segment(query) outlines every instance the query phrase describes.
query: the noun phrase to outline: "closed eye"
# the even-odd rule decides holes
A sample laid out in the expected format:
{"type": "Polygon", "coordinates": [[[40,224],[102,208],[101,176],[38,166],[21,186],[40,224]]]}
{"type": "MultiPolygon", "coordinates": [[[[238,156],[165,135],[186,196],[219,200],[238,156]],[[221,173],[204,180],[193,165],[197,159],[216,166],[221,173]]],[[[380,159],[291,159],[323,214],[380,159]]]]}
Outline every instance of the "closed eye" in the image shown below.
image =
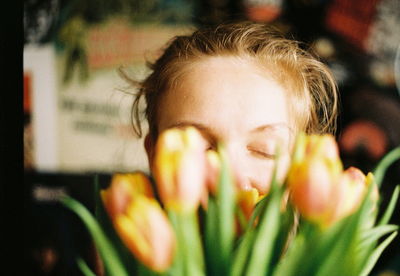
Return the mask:
{"type": "Polygon", "coordinates": [[[217,148],[215,144],[216,143],[208,143],[206,147],[206,151],[211,150],[217,150],[217,148]]]}
{"type": "Polygon", "coordinates": [[[248,148],[249,151],[255,156],[259,158],[273,160],[277,157],[276,156],[275,154],[271,154],[267,152],[260,150],[252,148],[248,148]]]}

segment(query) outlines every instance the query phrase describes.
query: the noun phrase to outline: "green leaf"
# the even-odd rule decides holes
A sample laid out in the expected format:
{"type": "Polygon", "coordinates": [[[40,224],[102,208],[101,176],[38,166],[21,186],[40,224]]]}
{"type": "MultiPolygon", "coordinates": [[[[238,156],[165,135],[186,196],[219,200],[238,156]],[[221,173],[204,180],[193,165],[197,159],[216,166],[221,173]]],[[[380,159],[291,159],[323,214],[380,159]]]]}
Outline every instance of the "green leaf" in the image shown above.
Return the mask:
{"type": "Polygon", "coordinates": [[[254,229],[248,229],[243,235],[243,237],[234,253],[233,262],[231,272],[231,276],[239,276],[243,275],[243,271],[247,263],[252,247],[254,243],[255,231],[254,229]]]}
{"type": "MultiPolygon", "coordinates": [[[[281,262],[285,264],[286,268],[279,268],[280,271],[283,270],[290,274],[281,274],[283,275],[315,275],[316,269],[322,262],[324,258],[323,258],[322,254],[327,254],[325,249],[331,247],[335,243],[338,231],[335,231],[336,227],[332,228],[330,232],[322,232],[318,225],[305,220],[301,218],[298,227],[296,236],[293,241],[289,246],[284,258],[281,262]],[[307,259],[303,257],[307,255],[307,259]],[[293,267],[286,267],[288,266],[295,266],[293,267]]],[[[279,274],[273,274],[276,275],[281,275],[279,274]]]]}
{"type": "Polygon", "coordinates": [[[367,263],[361,273],[360,276],[367,276],[371,271],[379,258],[383,251],[397,235],[397,232],[394,232],[379,245],[372,253],[369,258],[367,263]]]}
{"type": "Polygon", "coordinates": [[[268,275],[269,265],[274,252],[275,241],[280,227],[280,209],[282,192],[281,189],[273,178],[270,195],[269,196],[269,201],[264,214],[260,218],[259,224],[256,229],[256,235],[253,248],[252,247],[251,258],[245,274],[251,276],[254,275],[268,275]]]}
{"type": "Polygon", "coordinates": [[[95,276],[97,275],[93,272],[92,271],[86,263],[81,257],[78,257],[77,260],[77,264],[80,269],[85,276],[95,276]]]}
{"type": "Polygon", "coordinates": [[[168,271],[172,274],[170,275],[182,276],[186,275],[186,269],[185,265],[186,259],[185,250],[183,246],[182,236],[181,229],[179,221],[179,219],[176,213],[172,211],[169,211],[168,214],[169,219],[174,229],[174,230],[176,237],[176,245],[177,247],[175,253],[174,260],[172,266],[168,271]]]}
{"type": "Polygon", "coordinates": [[[219,265],[218,254],[219,251],[215,248],[218,243],[218,236],[215,234],[218,233],[218,221],[217,206],[216,202],[214,198],[210,196],[208,200],[208,205],[205,220],[205,241],[204,239],[205,247],[205,259],[206,263],[207,275],[211,276],[215,275],[217,276],[221,274],[218,269],[219,265]]]}
{"type": "Polygon", "coordinates": [[[219,252],[220,268],[220,275],[228,275],[231,265],[231,261],[235,231],[235,216],[234,218],[235,202],[234,185],[227,157],[224,149],[222,145],[219,145],[218,149],[221,159],[221,167],[217,192],[217,204],[218,230],[218,243],[216,248],[219,252]]]}
{"type": "Polygon", "coordinates": [[[199,227],[197,219],[197,212],[190,212],[192,213],[184,214],[180,215],[180,220],[184,242],[185,253],[187,256],[186,260],[188,261],[188,271],[187,275],[200,276],[205,275],[204,259],[204,255],[200,236],[199,227]]]}
{"type": "Polygon", "coordinates": [[[298,234],[295,238],[291,246],[286,253],[283,259],[278,264],[273,272],[272,276],[289,276],[304,275],[306,274],[300,273],[304,259],[306,261],[313,256],[309,256],[310,251],[307,248],[307,243],[305,238],[303,234],[298,234]],[[304,258],[305,255],[308,258],[304,258]]]}
{"type": "Polygon", "coordinates": [[[128,274],[125,268],[121,262],[115,249],[111,243],[106,236],[98,223],[86,207],[77,201],[69,197],[65,197],[61,199],[61,203],[76,213],[81,219],[84,223],[91,234],[95,242],[107,270],[110,275],[119,275],[124,276],[128,274]]]}
{"type": "Polygon", "coordinates": [[[336,272],[340,275],[355,275],[353,270],[353,263],[357,261],[357,258],[354,253],[355,249],[355,244],[358,238],[357,235],[357,223],[353,221],[349,221],[348,225],[345,226],[341,235],[338,235],[336,242],[330,248],[326,247],[323,254],[321,254],[324,258],[321,262],[317,268],[318,272],[314,275],[323,276],[327,276],[332,275],[332,271],[336,272]]]}
{"type": "Polygon", "coordinates": [[[281,222],[277,237],[275,243],[275,247],[272,258],[270,264],[271,267],[275,267],[280,260],[286,253],[296,234],[298,225],[297,222],[298,218],[288,202],[285,212],[281,213],[280,218],[281,222]]]}
{"type": "Polygon", "coordinates": [[[175,231],[177,239],[177,254],[175,257],[175,267],[172,269],[177,273],[172,275],[180,275],[184,276],[186,275],[201,276],[205,275],[204,266],[203,253],[197,219],[197,212],[183,213],[178,213],[173,211],[169,211],[168,214],[175,231]]]}
{"type": "Polygon", "coordinates": [[[376,182],[379,188],[381,186],[381,182],[382,182],[386,171],[392,164],[393,163],[399,159],[400,159],[400,147],[397,147],[392,150],[383,157],[383,158],[378,164],[373,173],[376,182]]]}
{"type": "Polygon", "coordinates": [[[389,233],[397,230],[398,229],[398,225],[381,225],[374,228],[368,230],[363,233],[362,234],[361,242],[359,243],[358,248],[359,250],[363,251],[367,248],[374,245],[376,241],[378,241],[380,238],[389,233]]]}
{"type": "Polygon", "coordinates": [[[379,225],[383,225],[388,223],[392,215],[397,202],[399,196],[400,186],[400,185],[397,185],[392,195],[389,203],[387,209],[386,209],[384,214],[380,220],[378,224],[379,225]]]}

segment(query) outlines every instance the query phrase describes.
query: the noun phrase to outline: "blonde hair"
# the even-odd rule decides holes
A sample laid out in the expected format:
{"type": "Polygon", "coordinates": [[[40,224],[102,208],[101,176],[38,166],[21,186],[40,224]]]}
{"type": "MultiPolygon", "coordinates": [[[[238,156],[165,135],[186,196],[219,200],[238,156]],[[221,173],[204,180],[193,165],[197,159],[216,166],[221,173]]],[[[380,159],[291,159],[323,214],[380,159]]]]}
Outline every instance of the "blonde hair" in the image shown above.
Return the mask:
{"type": "Polygon", "coordinates": [[[272,77],[286,89],[289,94],[289,104],[295,115],[297,129],[309,133],[334,133],[336,126],[336,121],[338,105],[338,95],[335,81],[328,67],[321,62],[308,51],[302,49],[300,43],[292,39],[287,39],[275,29],[265,24],[250,22],[240,22],[220,25],[197,30],[190,35],[178,36],[172,39],[161,56],[149,66],[152,71],[148,77],[141,82],[134,82],[122,69],[120,72],[124,78],[134,85],[138,85],[139,89],[132,106],[132,119],[135,132],[138,136],[142,136],[139,102],[143,96],[146,103],[145,116],[149,124],[150,135],[154,138],[158,136],[157,123],[157,112],[160,105],[161,95],[173,87],[183,73],[194,63],[205,58],[220,56],[230,56],[249,59],[257,63],[262,70],[271,73],[272,77]]]}

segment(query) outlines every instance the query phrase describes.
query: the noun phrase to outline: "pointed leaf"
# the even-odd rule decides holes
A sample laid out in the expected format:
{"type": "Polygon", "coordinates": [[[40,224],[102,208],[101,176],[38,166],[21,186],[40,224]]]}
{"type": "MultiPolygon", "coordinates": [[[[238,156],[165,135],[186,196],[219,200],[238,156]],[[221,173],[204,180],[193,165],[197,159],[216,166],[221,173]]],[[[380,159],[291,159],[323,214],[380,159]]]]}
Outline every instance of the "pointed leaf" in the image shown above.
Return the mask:
{"type": "Polygon", "coordinates": [[[84,260],[80,257],[78,257],[77,260],[77,264],[80,269],[85,276],[96,276],[96,275],[89,267],[84,260]]]}
{"type": "Polygon", "coordinates": [[[239,276],[243,275],[243,271],[247,263],[251,250],[252,247],[254,243],[255,231],[254,229],[249,229],[251,230],[246,231],[237,249],[234,254],[233,264],[232,265],[231,276],[239,276]]]}
{"type": "Polygon", "coordinates": [[[379,225],[383,225],[388,223],[392,215],[397,202],[399,196],[400,186],[400,185],[397,185],[393,193],[387,208],[385,211],[384,215],[383,215],[378,224],[379,225]]]}
{"type": "Polygon", "coordinates": [[[361,242],[358,246],[359,250],[364,250],[368,247],[372,245],[382,237],[385,235],[398,229],[398,225],[382,225],[366,231],[362,234],[361,242]]]}
{"type": "Polygon", "coordinates": [[[375,180],[379,188],[381,186],[381,182],[382,182],[386,171],[392,164],[393,163],[399,159],[400,159],[400,147],[397,147],[392,150],[383,157],[383,158],[378,164],[373,173],[374,175],[375,180]]]}
{"type": "Polygon", "coordinates": [[[218,234],[219,244],[219,259],[221,263],[222,272],[220,271],[221,275],[228,275],[231,265],[231,257],[233,248],[233,244],[235,232],[235,217],[234,219],[235,201],[234,188],[233,179],[229,167],[227,156],[222,145],[219,145],[218,151],[221,157],[221,166],[219,184],[217,192],[217,202],[218,224],[219,230],[218,234]]]}
{"type": "Polygon", "coordinates": [[[387,238],[374,250],[370,256],[366,265],[360,275],[361,276],[368,276],[371,271],[379,258],[383,251],[397,235],[397,232],[394,232],[387,238]]]}
{"type": "Polygon", "coordinates": [[[86,207],[79,202],[69,197],[65,197],[60,200],[64,205],[76,213],[81,219],[84,223],[91,234],[95,242],[107,270],[111,275],[119,275],[124,276],[128,274],[120,260],[117,254],[115,249],[111,243],[106,236],[98,223],[86,207]]]}

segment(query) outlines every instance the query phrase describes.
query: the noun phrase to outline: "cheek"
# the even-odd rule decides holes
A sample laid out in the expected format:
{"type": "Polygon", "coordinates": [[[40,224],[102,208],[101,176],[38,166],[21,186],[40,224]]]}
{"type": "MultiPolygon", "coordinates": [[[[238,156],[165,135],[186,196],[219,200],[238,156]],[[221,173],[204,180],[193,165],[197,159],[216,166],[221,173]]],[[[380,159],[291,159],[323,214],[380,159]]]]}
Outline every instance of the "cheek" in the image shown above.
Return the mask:
{"type": "Polygon", "coordinates": [[[273,161],[263,160],[252,160],[250,163],[248,175],[249,175],[249,179],[252,187],[256,188],[260,193],[261,194],[266,194],[269,192],[270,188],[270,183],[272,178],[274,167],[274,163],[273,161]]]}
{"type": "Polygon", "coordinates": [[[285,179],[289,169],[290,165],[290,156],[291,155],[287,154],[283,156],[279,159],[278,166],[277,177],[278,181],[282,183],[285,179]]]}
{"type": "MultiPolygon", "coordinates": [[[[256,160],[252,160],[252,161],[249,167],[249,175],[251,186],[255,188],[262,194],[268,194],[270,190],[271,183],[273,174],[275,167],[275,161],[256,160]]],[[[289,167],[290,159],[288,154],[281,157],[278,163],[277,180],[281,183],[283,183],[287,173],[289,167]]]]}

